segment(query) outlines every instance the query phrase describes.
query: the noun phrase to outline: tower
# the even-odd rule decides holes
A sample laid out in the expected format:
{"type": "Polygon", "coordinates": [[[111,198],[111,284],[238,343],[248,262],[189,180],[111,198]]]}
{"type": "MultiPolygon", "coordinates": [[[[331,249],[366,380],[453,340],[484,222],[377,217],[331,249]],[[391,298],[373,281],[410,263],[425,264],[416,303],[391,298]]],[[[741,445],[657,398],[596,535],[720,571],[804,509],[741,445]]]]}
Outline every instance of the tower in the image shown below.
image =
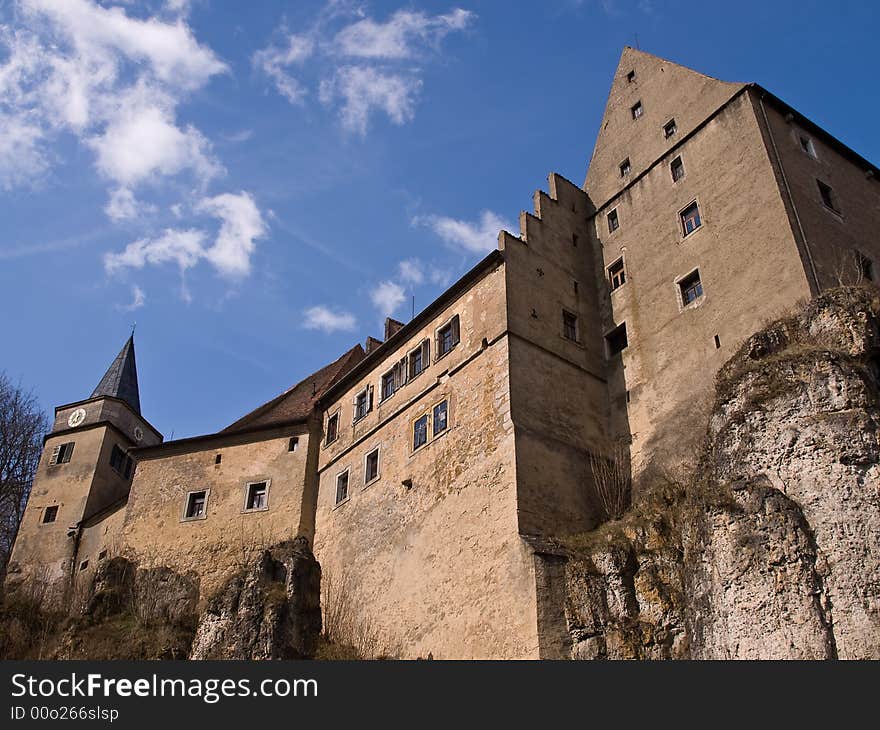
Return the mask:
{"type": "Polygon", "coordinates": [[[123,517],[135,464],[128,452],[133,447],[161,443],[162,435],[141,415],[133,335],[126,342],[96,387],[88,398],[56,407],[52,429],[47,435],[29,499],[9,563],[7,588],[26,588],[36,591],[38,596],[50,601],[64,595],[77,574],[95,566],[79,559],[84,543],[111,542],[117,533],[107,527],[123,517]]]}

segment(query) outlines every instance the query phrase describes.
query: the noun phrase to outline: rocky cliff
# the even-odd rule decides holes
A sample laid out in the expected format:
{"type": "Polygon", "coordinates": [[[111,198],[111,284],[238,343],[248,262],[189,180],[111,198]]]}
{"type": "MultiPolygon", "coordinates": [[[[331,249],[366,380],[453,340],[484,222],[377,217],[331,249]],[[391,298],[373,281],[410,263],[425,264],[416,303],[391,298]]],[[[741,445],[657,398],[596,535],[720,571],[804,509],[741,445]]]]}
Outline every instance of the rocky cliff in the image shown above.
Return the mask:
{"type": "Polygon", "coordinates": [[[569,537],[557,547],[565,556],[566,617],[573,658],[791,658],[880,658],[880,390],[878,384],[880,298],[876,289],[848,288],[832,291],[811,302],[802,313],[774,323],[748,340],[718,375],[716,399],[699,465],[690,475],[673,477],[659,469],[644,477],[630,513],[590,534],[569,537]]]}

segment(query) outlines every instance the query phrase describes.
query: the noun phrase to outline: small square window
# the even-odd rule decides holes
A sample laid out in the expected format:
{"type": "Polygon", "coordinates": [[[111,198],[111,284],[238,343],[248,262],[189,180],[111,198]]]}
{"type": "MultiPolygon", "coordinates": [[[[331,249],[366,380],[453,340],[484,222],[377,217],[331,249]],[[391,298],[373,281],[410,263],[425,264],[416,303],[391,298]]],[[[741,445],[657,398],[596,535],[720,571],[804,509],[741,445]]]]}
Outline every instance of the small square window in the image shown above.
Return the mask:
{"type": "Polygon", "coordinates": [[[187,498],[185,517],[187,519],[194,519],[204,517],[206,511],[207,491],[190,492],[187,498]]]}
{"type": "Polygon", "coordinates": [[[68,442],[55,446],[52,453],[49,464],[54,465],[65,463],[68,463],[71,459],[74,448],[74,442],[68,442]]]}
{"type": "Polygon", "coordinates": [[[611,291],[618,289],[626,283],[626,276],[623,257],[619,259],[608,267],[608,275],[611,291]]]}
{"type": "Polygon", "coordinates": [[[365,459],[364,478],[365,484],[368,484],[379,477],[379,449],[377,448],[366,455],[365,459]]]}
{"type": "Polygon", "coordinates": [[[671,162],[670,167],[673,182],[677,182],[683,178],[685,174],[682,158],[678,156],[671,162]]]}
{"type": "Polygon", "coordinates": [[[329,444],[335,441],[338,437],[338,426],[339,416],[338,412],[331,415],[328,419],[326,433],[326,444],[329,444]]]}
{"type": "Polygon", "coordinates": [[[222,455],[218,453],[215,457],[215,465],[220,465],[222,462],[222,455]]]}
{"type": "Polygon", "coordinates": [[[456,314],[448,323],[440,328],[437,333],[438,357],[442,357],[450,352],[460,341],[460,333],[459,318],[456,314]]]}
{"type": "Polygon", "coordinates": [[[45,508],[43,515],[42,523],[47,524],[52,523],[56,521],[59,508],[56,504],[45,508]]]}
{"type": "Polygon", "coordinates": [[[670,121],[665,124],[663,128],[665,140],[671,137],[676,134],[677,130],[675,119],[671,119],[670,121]]]}
{"type": "Polygon", "coordinates": [[[427,441],[428,429],[428,415],[426,414],[413,421],[413,451],[424,445],[427,441]]]}
{"type": "Polygon", "coordinates": [[[827,207],[835,212],[840,212],[836,201],[836,197],[832,188],[824,182],[817,180],[817,184],[823,204],[827,207]]]}
{"type": "Polygon", "coordinates": [[[336,485],[335,503],[339,504],[347,499],[349,495],[349,471],[347,470],[337,476],[336,485]]]}
{"type": "Polygon", "coordinates": [[[297,451],[299,441],[298,437],[290,437],[288,444],[288,451],[293,452],[297,451]]]}
{"type": "Polygon", "coordinates": [[[625,321],[605,336],[608,349],[609,357],[612,357],[621,352],[628,346],[628,340],[627,335],[626,324],[625,321]]]}
{"type": "Polygon", "coordinates": [[[799,140],[801,148],[806,154],[815,159],[817,156],[814,144],[811,138],[805,135],[799,135],[799,140]]]}
{"type": "Polygon", "coordinates": [[[627,177],[631,172],[631,164],[629,158],[627,158],[619,165],[620,175],[622,177],[627,177]]]}
{"type": "Polygon", "coordinates": [[[633,83],[636,79],[636,73],[634,70],[630,70],[627,75],[627,82],[629,83],[633,83]]]}
{"type": "Polygon", "coordinates": [[[433,409],[433,435],[436,436],[446,430],[448,423],[448,400],[443,400],[443,401],[435,405],[433,409]]]}
{"type": "Polygon", "coordinates": [[[703,291],[699,271],[700,270],[696,270],[680,280],[678,285],[680,290],[682,305],[687,306],[703,296],[703,291]]]}
{"type": "Polygon", "coordinates": [[[695,200],[680,213],[680,218],[684,237],[690,234],[702,226],[698,204],[695,200]]]}
{"type": "Polygon", "coordinates": [[[245,507],[246,511],[253,511],[266,510],[268,507],[268,482],[258,482],[256,483],[248,484],[247,487],[245,507]]]}
{"type": "Polygon", "coordinates": [[[619,228],[619,217],[616,208],[607,214],[607,221],[609,233],[613,233],[615,231],[619,228]]]}
{"type": "Polygon", "coordinates": [[[636,119],[640,118],[643,114],[643,107],[640,101],[638,101],[631,107],[631,111],[632,119],[636,119]]]}
{"type": "Polygon", "coordinates": [[[563,311],[562,315],[563,331],[563,335],[566,339],[577,342],[578,340],[578,336],[577,323],[578,319],[576,315],[567,311],[563,311]]]}

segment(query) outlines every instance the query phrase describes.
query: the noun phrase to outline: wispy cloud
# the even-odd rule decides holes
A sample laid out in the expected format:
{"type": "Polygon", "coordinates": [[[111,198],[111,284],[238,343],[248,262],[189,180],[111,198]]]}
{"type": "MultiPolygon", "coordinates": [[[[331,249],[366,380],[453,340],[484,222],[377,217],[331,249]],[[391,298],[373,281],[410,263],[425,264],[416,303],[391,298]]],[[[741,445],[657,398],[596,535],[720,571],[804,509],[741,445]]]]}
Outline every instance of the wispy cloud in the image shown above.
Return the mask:
{"type": "Polygon", "coordinates": [[[420,216],[413,219],[413,225],[421,225],[429,228],[446,243],[470,253],[487,253],[497,247],[498,234],[502,229],[510,231],[514,230],[506,221],[497,214],[489,210],[484,210],[477,221],[467,221],[439,215],[420,216]]]}
{"type": "Polygon", "coordinates": [[[326,333],[330,333],[338,331],[353,331],[356,325],[356,320],[354,316],[348,312],[337,310],[332,310],[324,306],[315,306],[305,310],[303,318],[303,326],[307,329],[322,331],[326,333]]]}
{"type": "Polygon", "coordinates": [[[406,298],[405,290],[400,284],[393,281],[388,280],[379,283],[370,292],[370,298],[373,304],[379,311],[382,318],[390,316],[403,304],[406,298]]]}
{"type": "Polygon", "coordinates": [[[425,278],[423,263],[417,259],[407,259],[398,263],[398,275],[401,282],[414,285],[419,285],[423,283],[425,278]]]}
{"type": "Polygon", "coordinates": [[[104,258],[104,266],[109,275],[127,268],[140,269],[147,265],[160,265],[174,262],[182,273],[195,266],[202,260],[208,261],[220,275],[232,280],[240,279],[250,273],[251,259],[256,247],[255,241],[267,234],[267,227],[253,197],[244,191],[238,194],[225,194],[200,200],[196,207],[197,211],[212,216],[220,221],[221,225],[212,245],[207,246],[208,234],[203,230],[193,228],[185,229],[167,229],[158,237],[146,237],[130,243],[123,251],[116,253],[107,253],[104,258]]]}
{"type": "Polygon", "coordinates": [[[365,15],[362,8],[338,3],[332,3],[310,28],[292,34],[283,24],[275,34],[280,39],[254,54],[252,64],[270,79],[278,92],[293,104],[303,104],[309,92],[309,80],[317,74],[320,102],[338,112],[341,123],[346,130],[362,135],[366,134],[371,118],[377,113],[384,113],[394,124],[403,125],[414,117],[416,101],[423,83],[421,67],[440,46],[441,41],[451,33],[463,31],[476,20],[475,13],[456,8],[445,14],[429,15],[421,11],[399,10],[382,22],[365,15]]]}
{"type": "Polygon", "coordinates": [[[143,290],[139,286],[135,285],[131,289],[132,295],[132,300],[130,304],[116,307],[122,311],[134,311],[144,306],[146,300],[146,296],[143,290]]]}

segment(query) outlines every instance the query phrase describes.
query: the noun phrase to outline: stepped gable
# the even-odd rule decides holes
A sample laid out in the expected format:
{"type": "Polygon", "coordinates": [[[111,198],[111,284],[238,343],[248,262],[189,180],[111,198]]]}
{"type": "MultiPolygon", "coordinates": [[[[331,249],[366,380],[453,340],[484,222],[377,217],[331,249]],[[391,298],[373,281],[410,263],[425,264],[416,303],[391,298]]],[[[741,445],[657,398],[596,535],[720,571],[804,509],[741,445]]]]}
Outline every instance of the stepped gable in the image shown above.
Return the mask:
{"type": "Polygon", "coordinates": [[[358,344],[352,348],[334,362],[317,371],[278,396],[257,408],[221,431],[220,433],[231,433],[282,424],[307,419],[311,414],[317,401],[325,391],[360,361],[365,355],[363,348],[358,344]]]}

